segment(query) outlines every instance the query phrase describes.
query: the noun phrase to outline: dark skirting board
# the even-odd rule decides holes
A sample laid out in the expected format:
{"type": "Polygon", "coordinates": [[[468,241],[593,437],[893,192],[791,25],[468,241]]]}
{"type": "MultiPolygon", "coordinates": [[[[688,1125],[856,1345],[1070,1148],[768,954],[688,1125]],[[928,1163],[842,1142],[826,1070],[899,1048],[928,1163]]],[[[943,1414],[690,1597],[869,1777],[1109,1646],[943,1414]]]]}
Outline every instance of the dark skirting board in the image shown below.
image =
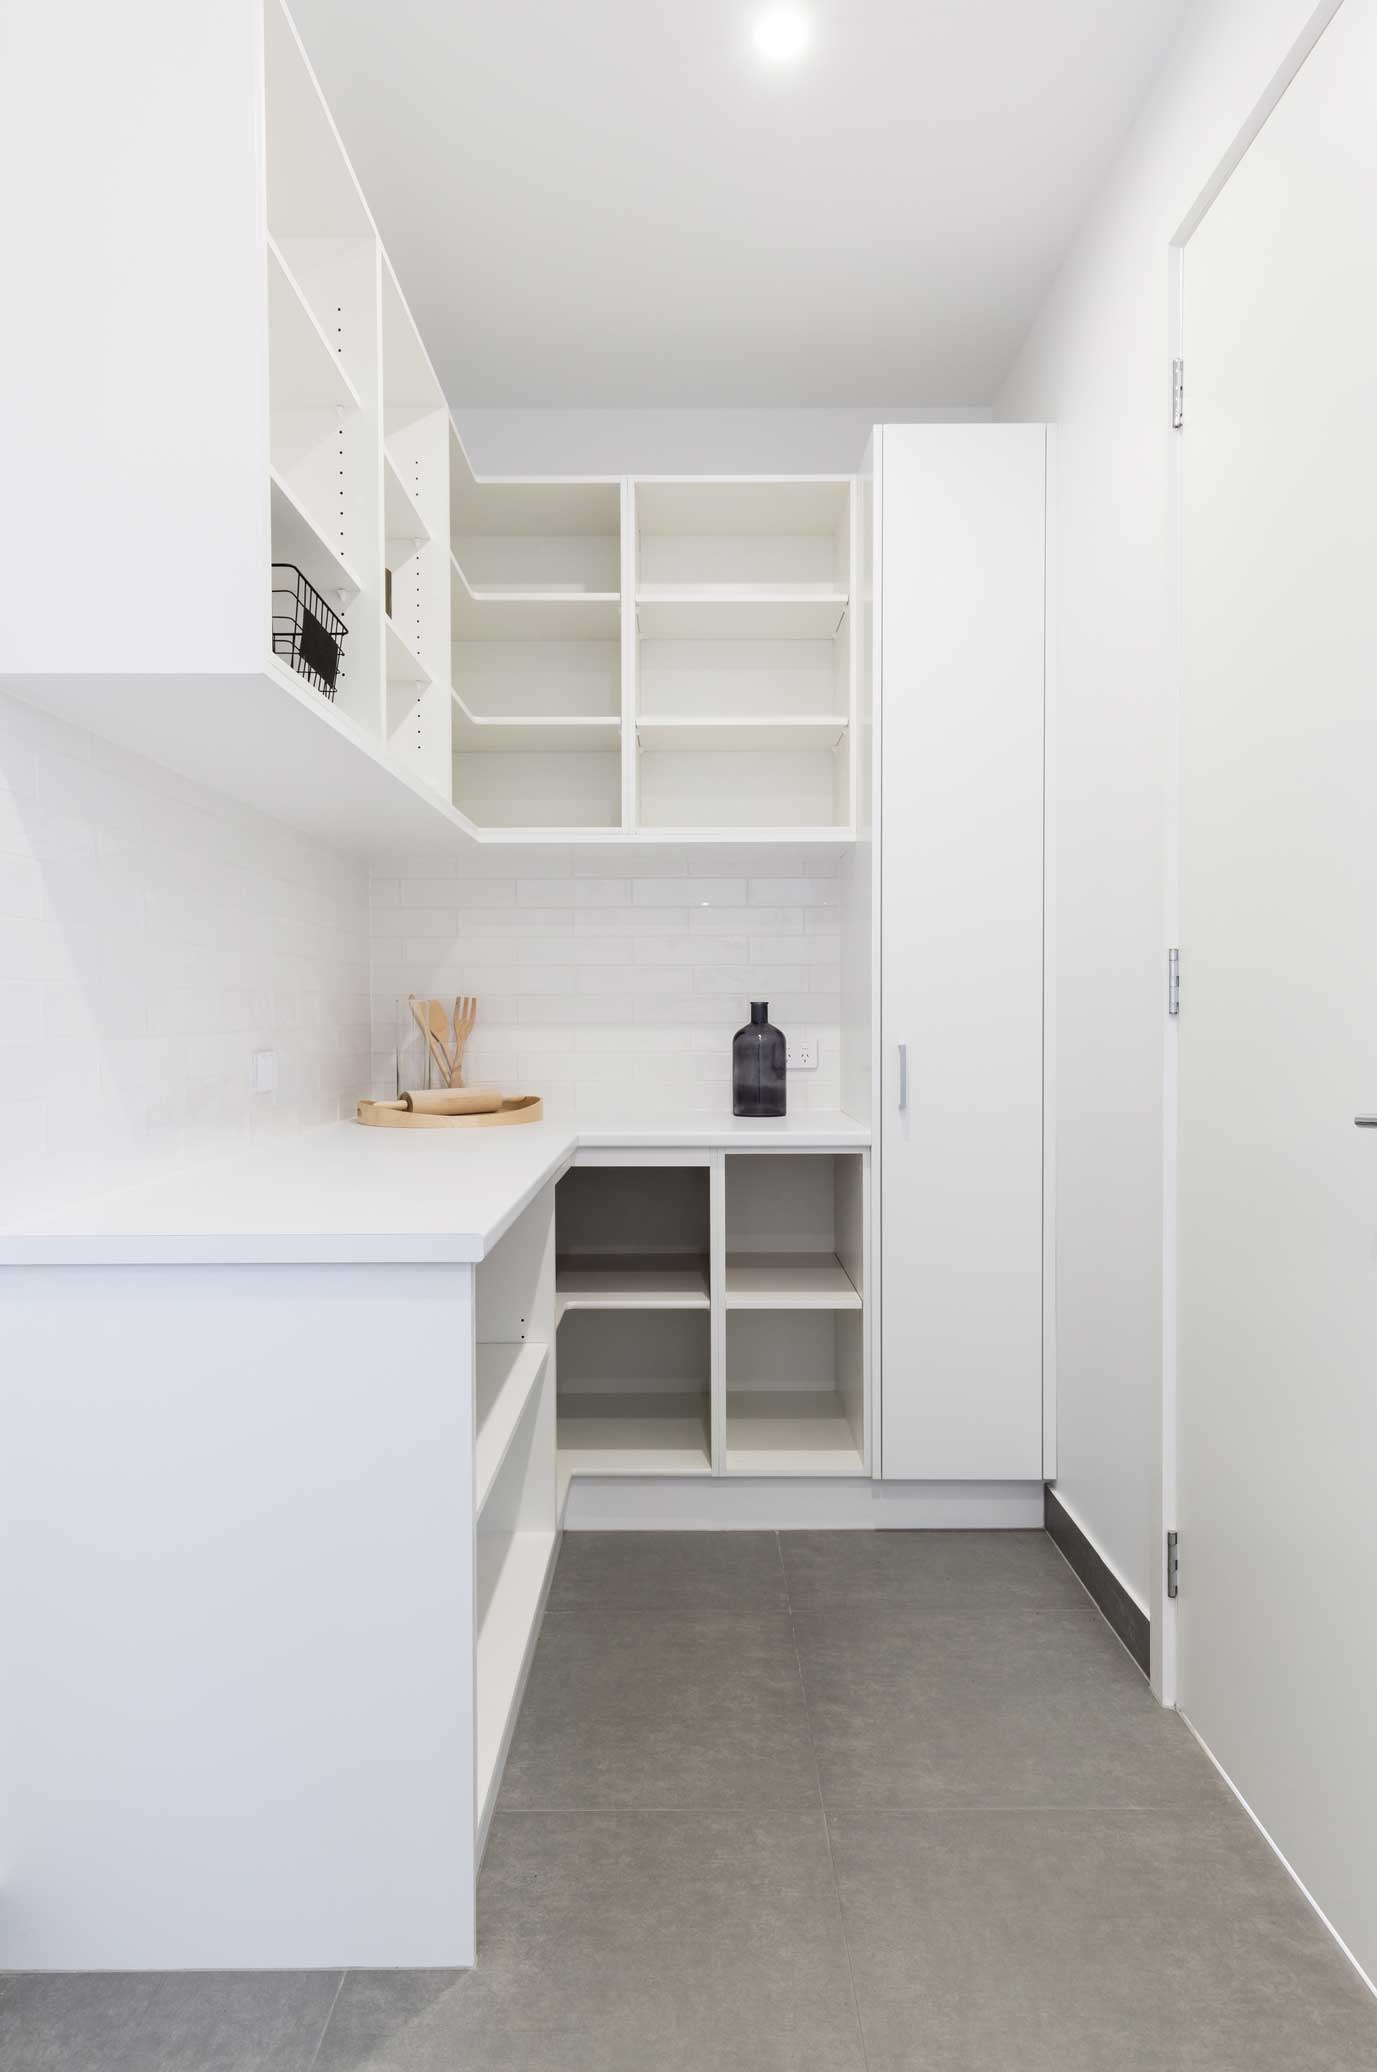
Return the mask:
{"type": "Polygon", "coordinates": [[[1150,1674],[1150,1620],[1121,1584],[1048,1486],[1045,1490],[1044,1523],[1047,1532],[1145,1677],[1150,1674]]]}

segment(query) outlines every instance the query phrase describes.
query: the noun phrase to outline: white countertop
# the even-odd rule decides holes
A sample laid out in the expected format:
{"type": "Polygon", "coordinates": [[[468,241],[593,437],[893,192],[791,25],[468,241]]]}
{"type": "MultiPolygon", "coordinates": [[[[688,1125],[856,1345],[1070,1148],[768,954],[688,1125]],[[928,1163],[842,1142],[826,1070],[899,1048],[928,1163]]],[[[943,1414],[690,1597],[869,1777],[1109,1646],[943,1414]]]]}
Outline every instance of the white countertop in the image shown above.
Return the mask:
{"type": "Polygon", "coordinates": [[[579,1148],[727,1148],[860,1149],[869,1144],[869,1132],[842,1113],[816,1113],[757,1123],[703,1114],[563,1125],[553,1121],[502,1129],[389,1131],[346,1122],[310,1130],[212,1163],[191,1166],[0,1232],[0,1264],[33,1265],[475,1262],[485,1256],[544,1185],[563,1171],[579,1148]]]}

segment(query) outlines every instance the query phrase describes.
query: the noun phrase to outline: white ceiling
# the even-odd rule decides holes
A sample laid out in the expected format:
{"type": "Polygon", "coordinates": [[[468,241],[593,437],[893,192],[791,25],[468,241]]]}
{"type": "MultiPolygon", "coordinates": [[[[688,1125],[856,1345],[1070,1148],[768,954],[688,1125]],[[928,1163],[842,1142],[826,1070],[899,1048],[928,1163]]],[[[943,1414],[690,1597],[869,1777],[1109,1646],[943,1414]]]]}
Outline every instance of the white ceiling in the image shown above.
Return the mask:
{"type": "Polygon", "coordinates": [[[755,56],[749,34],[762,0],[334,0],[295,0],[293,11],[446,391],[456,405],[674,405],[977,404],[989,401],[1190,0],[805,0],[815,44],[800,65],[772,71],[755,56]]]}

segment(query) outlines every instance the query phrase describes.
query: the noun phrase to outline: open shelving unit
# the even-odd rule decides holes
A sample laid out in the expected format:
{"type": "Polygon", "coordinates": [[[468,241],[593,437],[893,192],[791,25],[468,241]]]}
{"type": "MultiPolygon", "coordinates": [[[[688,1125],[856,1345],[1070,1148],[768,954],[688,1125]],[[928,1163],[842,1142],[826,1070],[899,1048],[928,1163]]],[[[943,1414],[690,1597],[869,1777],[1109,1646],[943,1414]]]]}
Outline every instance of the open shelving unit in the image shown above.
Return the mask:
{"type": "Polygon", "coordinates": [[[786,830],[813,838],[853,826],[850,738],[854,679],[850,617],[852,498],[850,478],[639,479],[633,483],[635,648],[634,699],[636,825],[702,839],[704,831],[742,828],[786,830]]]}
{"type": "Polygon", "coordinates": [[[703,1154],[696,1164],[577,1165],[560,1183],[557,1205],[558,1450],[561,1497],[573,1475],[863,1476],[868,1470],[866,1427],[867,1320],[865,1314],[866,1158],[859,1152],[703,1154]]]}
{"type": "Polygon", "coordinates": [[[554,1217],[548,1189],[528,1207],[476,1269],[474,1444],[477,1838],[482,1849],[527,1675],[557,1549],[554,1344],[554,1217]]]}
{"type": "Polygon", "coordinates": [[[710,1172],[705,1162],[683,1166],[577,1167],[563,1177],[557,1191],[556,1305],[560,1348],[558,1434],[561,1483],[573,1473],[711,1473],[710,1172]]]}
{"type": "Polygon", "coordinates": [[[450,485],[453,799],[479,828],[550,833],[568,830],[618,833],[622,830],[621,481],[483,481],[474,474],[457,432],[452,431],[450,485]]]}

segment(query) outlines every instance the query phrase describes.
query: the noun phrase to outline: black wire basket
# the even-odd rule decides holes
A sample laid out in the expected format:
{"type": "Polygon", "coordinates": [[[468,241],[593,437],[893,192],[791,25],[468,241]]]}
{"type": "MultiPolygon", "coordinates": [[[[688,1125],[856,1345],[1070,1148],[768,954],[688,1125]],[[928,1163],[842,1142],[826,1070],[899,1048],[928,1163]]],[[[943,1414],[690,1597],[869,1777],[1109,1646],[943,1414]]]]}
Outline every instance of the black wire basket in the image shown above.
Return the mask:
{"type": "Polygon", "coordinates": [[[334,701],[346,628],[345,620],[326,603],[323,596],[294,564],[276,563],[272,565],[272,644],[274,654],[307,679],[327,700],[334,701]]]}

